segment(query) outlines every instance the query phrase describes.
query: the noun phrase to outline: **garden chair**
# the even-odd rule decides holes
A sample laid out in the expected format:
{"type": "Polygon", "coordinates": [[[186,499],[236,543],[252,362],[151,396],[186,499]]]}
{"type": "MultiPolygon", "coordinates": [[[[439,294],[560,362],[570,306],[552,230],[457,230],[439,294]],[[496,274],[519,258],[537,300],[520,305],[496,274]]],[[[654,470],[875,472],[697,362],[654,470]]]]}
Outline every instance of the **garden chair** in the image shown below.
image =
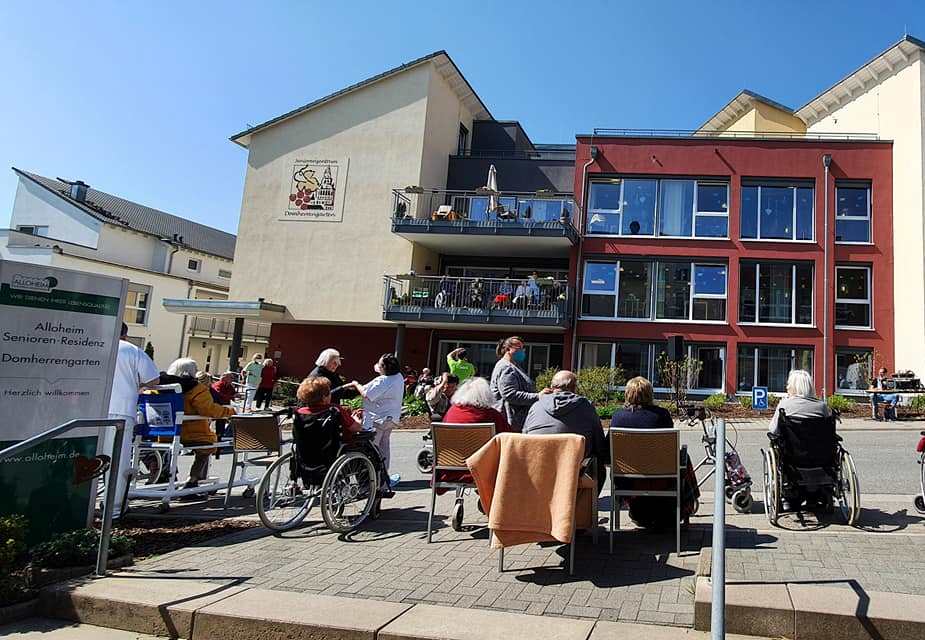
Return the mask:
{"type": "MultiPolygon", "coordinates": [[[[241,468],[241,478],[245,480],[247,467],[268,468],[279,456],[283,441],[277,416],[273,415],[235,415],[227,419],[233,428],[232,451],[233,456],[223,507],[227,509],[232,487],[236,485],[234,480],[237,469],[241,468]],[[247,457],[255,453],[258,457],[247,457]]],[[[253,495],[253,485],[259,482],[259,477],[252,482],[248,481],[245,496],[253,495]]]]}

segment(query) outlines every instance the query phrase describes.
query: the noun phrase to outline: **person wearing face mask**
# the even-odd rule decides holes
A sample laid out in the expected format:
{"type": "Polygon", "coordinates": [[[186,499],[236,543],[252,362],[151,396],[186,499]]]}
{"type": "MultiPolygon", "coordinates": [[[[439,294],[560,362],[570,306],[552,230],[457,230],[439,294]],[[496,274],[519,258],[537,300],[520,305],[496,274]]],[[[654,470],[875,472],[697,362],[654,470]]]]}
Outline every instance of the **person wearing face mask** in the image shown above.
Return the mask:
{"type": "Polygon", "coordinates": [[[533,381],[524,370],[526,351],[523,340],[515,335],[499,342],[496,352],[499,359],[495,365],[491,377],[490,388],[496,399],[496,409],[505,415],[513,430],[519,433],[522,429],[529,409],[538,399],[540,394],[550,393],[551,389],[544,389],[537,394],[533,381]]]}
{"type": "MultiPolygon", "coordinates": [[[[369,431],[375,431],[374,443],[381,453],[387,473],[390,462],[390,439],[392,430],[400,420],[405,385],[398,359],[393,354],[387,353],[382,355],[373,367],[378,376],[364,385],[356,381],[349,383],[363,397],[363,429],[369,431]]],[[[390,475],[390,485],[394,487],[400,480],[400,475],[390,475]]]]}

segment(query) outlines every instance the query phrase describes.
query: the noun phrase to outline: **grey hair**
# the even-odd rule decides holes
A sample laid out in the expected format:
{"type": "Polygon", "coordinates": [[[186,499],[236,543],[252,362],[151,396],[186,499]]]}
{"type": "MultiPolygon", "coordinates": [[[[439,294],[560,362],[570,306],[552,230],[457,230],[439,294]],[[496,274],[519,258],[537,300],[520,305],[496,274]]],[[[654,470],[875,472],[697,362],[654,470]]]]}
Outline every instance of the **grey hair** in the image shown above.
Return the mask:
{"type": "Polygon", "coordinates": [[[806,370],[792,370],[789,374],[786,387],[788,394],[806,398],[815,398],[815,393],[813,381],[811,376],[806,370]]]}
{"type": "Polygon", "coordinates": [[[316,366],[326,366],[329,361],[333,358],[338,357],[339,359],[340,355],[338,350],[331,348],[325,348],[319,355],[315,362],[316,366]]]}
{"type": "Polygon", "coordinates": [[[452,404],[458,406],[468,406],[480,408],[492,408],[496,401],[495,397],[490,388],[488,381],[481,377],[472,377],[465,380],[456,390],[451,399],[452,404]]]}
{"type": "Polygon", "coordinates": [[[171,363],[167,369],[166,373],[169,375],[183,377],[181,376],[195,377],[199,368],[196,361],[190,358],[179,358],[171,363]]]}

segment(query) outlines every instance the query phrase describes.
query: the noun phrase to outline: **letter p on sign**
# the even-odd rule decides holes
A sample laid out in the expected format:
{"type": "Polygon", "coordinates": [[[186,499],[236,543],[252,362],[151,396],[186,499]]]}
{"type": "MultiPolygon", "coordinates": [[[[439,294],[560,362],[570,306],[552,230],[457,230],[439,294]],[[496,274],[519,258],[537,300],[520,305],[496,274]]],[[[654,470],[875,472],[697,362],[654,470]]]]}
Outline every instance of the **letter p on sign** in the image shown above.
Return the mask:
{"type": "Polygon", "coordinates": [[[763,410],[768,408],[768,391],[766,387],[753,387],[752,394],[752,408],[754,409],[763,410]]]}

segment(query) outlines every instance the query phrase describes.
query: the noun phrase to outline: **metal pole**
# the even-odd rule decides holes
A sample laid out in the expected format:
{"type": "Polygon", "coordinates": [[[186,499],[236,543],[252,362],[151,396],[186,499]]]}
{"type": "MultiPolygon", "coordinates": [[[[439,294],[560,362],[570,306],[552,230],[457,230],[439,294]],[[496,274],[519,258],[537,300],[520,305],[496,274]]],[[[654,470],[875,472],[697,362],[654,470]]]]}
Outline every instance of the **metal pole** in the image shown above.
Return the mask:
{"type": "Polygon", "coordinates": [[[824,249],[823,286],[824,299],[823,312],[823,345],[822,394],[823,400],[827,399],[829,364],[829,237],[829,178],[830,166],[832,158],[830,154],[823,154],[824,176],[824,232],[823,245],[824,249]]]}
{"type": "Polygon", "coordinates": [[[229,369],[238,373],[241,369],[240,364],[241,350],[243,339],[244,317],[235,317],[234,320],[229,369]]]}
{"type": "Polygon", "coordinates": [[[721,640],[725,638],[725,488],[725,420],[721,417],[716,424],[715,440],[714,509],[712,551],[712,565],[711,569],[712,589],[711,633],[713,640],[721,640]]]}
{"type": "Polygon", "coordinates": [[[118,420],[112,425],[116,429],[103,508],[99,547],[96,568],[96,575],[105,577],[107,569],[112,522],[112,515],[118,484],[122,444],[125,436],[125,420],[118,420]]]}

